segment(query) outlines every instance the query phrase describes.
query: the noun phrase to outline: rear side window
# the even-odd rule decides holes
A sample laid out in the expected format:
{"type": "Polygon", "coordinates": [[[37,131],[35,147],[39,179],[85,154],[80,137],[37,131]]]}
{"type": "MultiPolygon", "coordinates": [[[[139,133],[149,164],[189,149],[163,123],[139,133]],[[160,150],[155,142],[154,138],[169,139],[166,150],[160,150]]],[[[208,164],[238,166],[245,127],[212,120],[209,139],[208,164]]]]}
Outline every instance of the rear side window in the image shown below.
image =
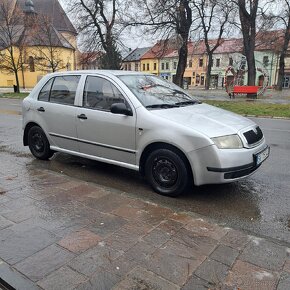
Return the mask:
{"type": "Polygon", "coordinates": [[[71,105],[74,105],[74,102],[77,88],[80,78],[80,76],[58,76],[60,77],[55,77],[50,94],[50,98],[49,101],[55,103],[71,105]]]}
{"type": "Polygon", "coordinates": [[[54,78],[53,78],[49,80],[44,86],[40,92],[38,98],[39,101],[49,101],[49,99],[50,93],[54,78]]]}
{"type": "Polygon", "coordinates": [[[62,76],[60,77],[56,77],[49,80],[40,91],[38,98],[39,101],[44,101],[63,104],[74,105],[74,102],[77,88],[80,78],[80,76],[62,76]]]}
{"type": "Polygon", "coordinates": [[[119,102],[126,103],[127,107],[128,105],[123,96],[117,88],[109,81],[105,79],[98,77],[88,76],[86,82],[84,91],[83,102],[83,107],[104,110],[109,111],[113,103],[121,103],[119,102]]]}

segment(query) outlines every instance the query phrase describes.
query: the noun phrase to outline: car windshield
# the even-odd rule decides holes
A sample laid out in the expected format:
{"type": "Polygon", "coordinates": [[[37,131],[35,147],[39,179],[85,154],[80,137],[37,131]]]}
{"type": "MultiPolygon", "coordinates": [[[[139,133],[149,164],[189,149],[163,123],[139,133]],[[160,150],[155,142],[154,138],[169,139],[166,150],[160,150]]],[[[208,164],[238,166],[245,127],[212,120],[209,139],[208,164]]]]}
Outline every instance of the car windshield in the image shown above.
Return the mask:
{"type": "Polygon", "coordinates": [[[151,109],[164,109],[176,107],[187,106],[201,103],[197,99],[189,95],[179,87],[159,77],[150,75],[121,75],[119,77],[134,94],[138,99],[146,108],[151,109]]]}

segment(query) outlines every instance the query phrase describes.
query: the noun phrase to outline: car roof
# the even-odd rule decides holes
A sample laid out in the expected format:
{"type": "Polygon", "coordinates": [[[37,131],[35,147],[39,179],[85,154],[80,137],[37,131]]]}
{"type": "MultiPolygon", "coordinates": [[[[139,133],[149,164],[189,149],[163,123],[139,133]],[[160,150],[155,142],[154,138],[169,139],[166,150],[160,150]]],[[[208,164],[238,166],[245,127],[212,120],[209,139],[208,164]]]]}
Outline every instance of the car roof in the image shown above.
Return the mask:
{"type": "Polygon", "coordinates": [[[151,74],[150,74],[142,72],[131,71],[117,70],[77,70],[73,71],[66,71],[58,72],[50,74],[51,76],[54,75],[67,75],[74,74],[72,75],[79,74],[101,74],[106,76],[110,76],[115,75],[113,76],[130,75],[153,75],[151,74]]]}

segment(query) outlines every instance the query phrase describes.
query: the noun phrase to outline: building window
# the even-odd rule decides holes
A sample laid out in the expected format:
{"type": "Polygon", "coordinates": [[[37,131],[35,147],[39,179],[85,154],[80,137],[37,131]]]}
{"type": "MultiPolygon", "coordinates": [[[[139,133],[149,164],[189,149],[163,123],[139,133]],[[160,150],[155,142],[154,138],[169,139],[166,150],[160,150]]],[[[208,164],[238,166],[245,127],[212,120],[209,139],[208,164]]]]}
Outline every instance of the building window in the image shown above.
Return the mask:
{"type": "Polygon", "coordinates": [[[165,67],[164,63],[161,63],[161,70],[164,70],[165,68],[165,67]]]}
{"type": "Polygon", "coordinates": [[[169,70],[169,64],[170,63],[166,62],[166,70],[169,70]]]}
{"type": "Polygon", "coordinates": [[[192,72],[192,77],[195,78],[195,72],[192,72]]]}
{"type": "Polygon", "coordinates": [[[154,63],[154,70],[157,70],[157,65],[158,64],[154,63]]]}
{"type": "Polygon", "coordinates": [[[216,67],[220,67],[220,59],[216,59],[216,67]]]}
{"type": "Polygon", "coordinates": [[[147,71],[151,70],[150,69],[149,63],[147,63],[147,71]]]}
{"type": "Polygon", "coordinates": [[[145,64],[143,64],[143,71],[145,71],[145,64]]]}
{"type": "Polygon", "coordinates": [[[67,63],[67,67],[66,65],[67,69],[67,71],[71,71],[71,64],[69,63],[67,63]]]}
{"type": "Polygon", "coordinates": [[[192,68],[192,60],[189,60],[188,66],[191,68],[192,68]]]}
{"type": "Polygon", "coordinates": [[[231,56],[229,59],[229,66],[233,66],[233,58],[231,56]]]}
{"type": "Polygon", "coordinates": [[[269,62],[269,57],[267,56],[263,56],[263,64],[264,66],[268,66],[269,62]]]}
{"type": "Polygon", "coordinates": [[[174,62],[174,69],[177,69],[177,62],[174,62]]]}
{"type": "Polygon", "coordinates": [[[138,71],[138,63],[135,63],[135,71],[138,71]]]}
{"type": "Polygon", "coordinates": [[[35,72],[35,66],[34,59],[31,55],[29,58],[29,71],[31,72],[35,72]]]}
{"type": "Polygon", "coordinates": [[[200,58],[199,61],[199,67],[203,67],[203,58],[200,58]]]}

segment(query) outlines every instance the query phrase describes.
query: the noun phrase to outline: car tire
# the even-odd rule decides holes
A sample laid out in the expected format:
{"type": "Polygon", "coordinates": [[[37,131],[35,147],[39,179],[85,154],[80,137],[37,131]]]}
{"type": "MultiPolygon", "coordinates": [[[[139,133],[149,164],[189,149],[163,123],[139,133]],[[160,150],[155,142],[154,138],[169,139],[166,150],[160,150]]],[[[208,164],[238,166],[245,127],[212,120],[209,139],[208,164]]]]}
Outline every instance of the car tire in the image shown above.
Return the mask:
{"type": "Polygon", "coordinates": [[[31,152],[37,159],[46,160],[53,156],[54,152],[50,149],[50,145],[48,140],[44,132],[41,128],[37,126],[33,126],[33,127],[29,129],[28,136],[28,145],[31,152]]]}
{"type": "Polygon", "coordinates": [[[182,155],[172,151],[168,149],[157,149],[149,154],[145,164],[145,174],[146,178],[151,185],[154,190],[159,194],[168,196],[175,197],[179,195],[184,192],[188,185],[190,180],[189,175],[187,164],[185,159],[182,155]]]}

